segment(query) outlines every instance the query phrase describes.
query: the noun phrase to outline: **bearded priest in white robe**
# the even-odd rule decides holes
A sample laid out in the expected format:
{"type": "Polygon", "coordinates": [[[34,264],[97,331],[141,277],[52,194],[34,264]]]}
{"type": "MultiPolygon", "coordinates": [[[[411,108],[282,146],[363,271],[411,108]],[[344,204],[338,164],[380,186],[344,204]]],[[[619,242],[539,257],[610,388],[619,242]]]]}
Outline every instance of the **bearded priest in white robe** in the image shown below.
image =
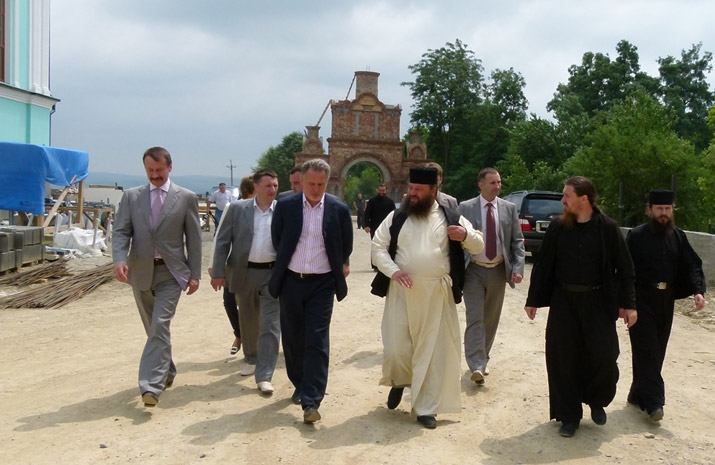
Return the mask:
{"type": "Polygon", "coordinates": [[[464,275],[464,249],[473,254],[479,253],[484,247],[482,234],[473,228],[470,222],[453,210],[439,206],[436,201],[437,189],[437,171],[432,168],[411,168],[409,190],[399,210],[389,214],[377,230],[372,242],[372,262],[382,273],[391,278],[387,293],[382,324],[384,355],[382,385],[391,386],[387,404],[390,409],[396,408],[401,400],[404,387],[410,387],[412,410],[420,424],[431,429],[437,426],[436,415],[461,412],[460,389],[461,338],[456,304],[460,301],[464,275]],[[402,224],[397,233],[397,246],[394,258],[389,253],[392,223],[402,224]]]}

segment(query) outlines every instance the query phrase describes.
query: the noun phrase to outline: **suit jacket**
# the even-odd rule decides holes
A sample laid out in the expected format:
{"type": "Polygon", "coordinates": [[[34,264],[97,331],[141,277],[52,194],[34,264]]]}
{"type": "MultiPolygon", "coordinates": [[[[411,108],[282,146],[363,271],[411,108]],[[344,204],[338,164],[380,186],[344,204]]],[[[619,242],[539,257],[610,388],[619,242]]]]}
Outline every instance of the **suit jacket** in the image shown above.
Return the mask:
{"type": "MultiPolygon", "coordinates": [[[[496,202],[499,221],[499,236],[502,246],[502,252],[505,264],[506,281],[512,288],[516,287],[511,281],[512,273],[524,274],[525,258],[524,240],[519,221],[516,207],[513,203],[497,197],[496,202]]],[[[474,228],[485,233],[484,225],[482,225],[480,196],[462,202],[457,209],[459,213],[471,222],[474,228]]]]}
{"type": "Polygon", "coordinates": [[[162,209],[156,229],[152,229],[150,190],[149,184],[126,190],[119,205],[113,231],[112,246],[114,263],[126,262],[128,266],[128,283],[139,290],[149,290],[152,284],[155,248],[174,276],[181,276],[187,283],[190,278],[201,279],[202,246],[197,197],[194,193],[171,182],[162,209]]]}
{"type": "MultiPolygon", "coordinates": [[[[347,294],[347,285],[343,270],[343,265],[348,265],[353,245],[353,230],[352,221],[348,207],[336,197],[326,193],[324,202],[323,223],[323,238],[332,273],[335,279],[337,301],[342,300],[347,294]]],[[[269,287],[270,294],[274,297],[279,297],[283,280],[288,269],[288,265],[297,246],[303,227],[303,194],[285,197],[279,200],[276,205],[271,226],[273,244],[277,253],[275,267],[269,287]]]]}
{"type": "Polygon", "coordinates": [[[254,226],[254,198],[233,201],[223,215],[221,225],[217,233],[212,268],[212,277],[225,277],[228,290],[234,293],[244,286],[248,268],[249,255],[253,240],[254,226]]]}
{"type": "Polygon", "coordinates": [[[458,206],[458,202],[456,198],[452,196],[441,191],[438,191],[436,199],[439,205],[450,208],[457,211],[458,206]]]}

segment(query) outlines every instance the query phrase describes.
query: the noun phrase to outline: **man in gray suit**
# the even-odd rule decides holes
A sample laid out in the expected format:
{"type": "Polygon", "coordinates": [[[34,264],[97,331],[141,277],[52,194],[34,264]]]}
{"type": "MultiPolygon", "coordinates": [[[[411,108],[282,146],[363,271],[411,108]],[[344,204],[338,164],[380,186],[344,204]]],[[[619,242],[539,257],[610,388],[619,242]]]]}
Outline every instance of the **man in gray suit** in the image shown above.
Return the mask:
{"type": "Polygon", "coordinates": [[[263,393],[269,395],[275,391],[271,383],[278,357],[280,337],[280,308],[278,300],[269,294],[268,287],[272,274],[276,255],[271,236],[271,226],[278,188],[277,174],[273,170],[262,169],[253,176],[255,188],[255,198],[234,201],[226,212],[216,237],[216,243],[212,268],[211,286],[216,290],[226,287],[235,294],[240,310],[238,314],[244,352],[247,364],[241,372],[244,377],[254,373],[258,389],[263,393]]]}
{"type": "Polygon", "coordinates": [[[425,166],[429,168],[433,168],[437,170],[438,180],[438,190],[436,200],[438,204],[452,209],[456,210],[458,206],[458,202],[456,198],[452,196],[441,191],[441,187],[443,179],[443,171],[441,165],[435,162],[428,162],[425,166]]]}
{"type": "Polygon", "coordinates": [[[491,348],[495,338],[504,299],[506,282],[513,288],[523,280],[525,256],[524,241],[515,205],[498,197],[501,190],[501,179],[499,174],[494,168],[483,168],[478,175],[478,184],[482,195],[461,203],[458,208],[458,212],[472,223],[473,227],[484,234],[485,248],[480,254],[470,256],[465,276],[464,297],[466,312],[466,326],[464,339],[466,360],[472,374],[470,379],[478,385],[483,385],[485,381],[484,376],[488,374],[487,365],[491,348]]]}
{"type": "Polygon", "coordinates": [[[188,290],[187,295],[193,294],[199,287],[202,247],[197,198],[194,193],[171,182],[168,177],[172,169],[172,161],[169,152],[161,147],[152,147],[143,154],[143,161],[149,184],[129,189],[124,192],[116,217],[112,242],[115,280],[127,282],[132,286],[135,300],[147,335],[147,340],[141,357],[139,369],[139,386],[144,406],[154,407],[164,389],[172,385],[176,374],[176,368],[173,362],[170,335],[170,324],[175,312],[182,290],[188,290]]]}

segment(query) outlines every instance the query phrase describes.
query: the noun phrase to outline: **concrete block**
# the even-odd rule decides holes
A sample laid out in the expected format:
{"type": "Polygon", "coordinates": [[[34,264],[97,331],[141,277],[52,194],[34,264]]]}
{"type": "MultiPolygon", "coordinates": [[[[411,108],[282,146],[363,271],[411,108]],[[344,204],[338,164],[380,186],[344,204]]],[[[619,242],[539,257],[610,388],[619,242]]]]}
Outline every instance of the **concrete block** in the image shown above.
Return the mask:
{"type": "Polygon", "coordinates": [[[0,253],[0,272],[1,272],[17,268],[16,267],[16,254],[14,250],[12,251],[8,251],[0,253]]]}
{"type": "Polygon", "coordinates": [[[26,245],[22,250],[22,263],[25,264],[37,262],[41,261],[43,259],[44,251],[44,244],[34,244],[32,245],[26,245]]]}
{"type": "MultiPolygon", "coordinates": [[[[6,232],[0,232],[0,253],[4,253],[14,249],[11,247],[10,240],[10,235],[6,232]]],[[[13,238],[13,243],[14,241],[14,236],[13,238]]]]}
{"type": "Polygon", "coordinates": [[[13,248],[16,250],[20,250],[24,248],[25,242],[25,236],[24,232],[20,231],[16,231],[13,233],[14,239],[14,244],[13,248]]]}

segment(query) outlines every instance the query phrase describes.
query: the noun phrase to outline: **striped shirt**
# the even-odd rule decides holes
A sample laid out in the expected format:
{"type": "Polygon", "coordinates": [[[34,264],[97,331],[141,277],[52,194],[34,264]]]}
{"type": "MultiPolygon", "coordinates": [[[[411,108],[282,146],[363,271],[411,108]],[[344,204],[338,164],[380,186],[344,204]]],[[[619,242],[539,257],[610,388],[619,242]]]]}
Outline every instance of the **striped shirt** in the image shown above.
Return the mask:
{"type": "Polygon", "coordinates": [[[326,251],[323,233],[323,221],[325,201],[325,194],[315,207],[312,207],[303,194],[303,225],[299,241],[288,265],[289,270],[298,273],[305,273],[309,274],[314,273],[319,274],[332,272],[326,251]]]}

